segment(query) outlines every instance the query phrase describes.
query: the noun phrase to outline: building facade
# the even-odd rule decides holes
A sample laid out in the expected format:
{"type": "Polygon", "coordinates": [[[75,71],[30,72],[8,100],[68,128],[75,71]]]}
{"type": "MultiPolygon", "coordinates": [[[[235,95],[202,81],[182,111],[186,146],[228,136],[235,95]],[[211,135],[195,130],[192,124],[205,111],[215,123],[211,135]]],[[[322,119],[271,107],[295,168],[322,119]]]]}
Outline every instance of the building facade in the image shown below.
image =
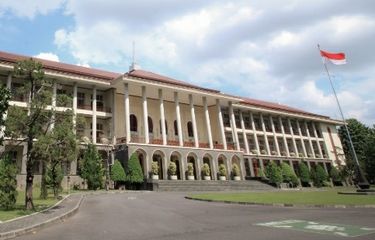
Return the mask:
{"type": "MultiPolygon", "coordinates": [[[[285,162],[294,167],[301,161],[306,161],[309,167],[321,164],[327,171],[338,164],[345,164],[342,158],[342,146],[337,133],[337,127],[341,122],[327,117],[274,103],[229,95],[213,89],[208,89],[139,69],[134,64],[126,74],[121,74],[39,59],[35,59],[43,63],[46,77],[54,80],[53,93],[51,106],[58,110],[72,109],[74,114],[83,118],[85,123],[76,127],[77,139],[90,139],[104,154],[120,147],[127,149],[128,154],[137,153],[146,180],[150,178],[151,162],[156,160],[160,165],[159,179],[168,179],[167,167],[171,161],[176,162],[178,179],[183,180],[187,179],[187,164],[191,162],[194,167],[194,179],[202,179],[201,168],[204,163],[209,164],[213,181],[218,179],[218,164],[224,164],[230,173],[233,163],[237,164],[241,171],[241,179],[260,176],[260,173],[270,161],[285,162]],[[63,93],[72,96],[73,102],[68,106],[59,105],[59,95],[63,93]]],[[[0,52],[0,81],[13,92],[24,83],[13,75],[13,63],[28,57],[9,53],[0,52]]],[[[19,169],[19,183],[23,184],[26,172],[25,155],[27,146],[23,143],[15,148],[5,144],[3,151],[10,151],[19,169]]],[[[78,161],[74,161],[67,168],[67,173],[76,182],[81,181],[77,175],[78,161]]],[[[13,94],[9,104],[26,108],[26,97],[13,94]]],[[[35,169],[37,177],[41,169],[35,169]]]]}

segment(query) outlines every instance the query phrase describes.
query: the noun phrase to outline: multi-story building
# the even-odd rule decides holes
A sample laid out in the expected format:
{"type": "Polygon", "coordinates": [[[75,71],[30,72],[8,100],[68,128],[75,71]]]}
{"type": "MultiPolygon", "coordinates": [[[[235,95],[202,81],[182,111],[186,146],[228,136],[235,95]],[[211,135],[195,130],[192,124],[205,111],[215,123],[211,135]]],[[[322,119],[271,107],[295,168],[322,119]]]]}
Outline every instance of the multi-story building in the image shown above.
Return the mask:
{"type": "MultiPolygon", "coordinates": [[[[35,59],[43,63],[46,77],[55,80],[51,107],[62,110],[71,108],[76,115],[84,118],[86,123],[76,127],[77,136],[89,138],[102,152],[120,146],[125,147],[129,154],[137,153],[146,180],[150,177],[151,161],[158,161],[161,169],[159,179],[168,179],[167,168],[170,161],[176,162],[178,179],[185,181],[187,166],[190,162],[194,164],[195,179],[202,179],[201,170],[203,163],[208,163],[211,169],[211,178],[217,180],[218,165],[222,163],[230,170],[233,163],[237,163],[241,170],[241,178],[260,176],[259,173],[270,161],[285,162],[295,167],[301,160],[306,161],[310,168],[320,163],[327,171],[334,165],[344,164],[342,157],[342,147],[336,128],[343,123],[327,117],[278,104],[225,94],[219,91],[198,86],[139,69],[134,64],[127,73],[121,74],[39,59],[35,59]],[[58,98],[61,93],[72,95],[73,103],[69,106],[59,106],[58,98]]],[[[0,51],[0,82],[13,91],[24,84],[12,74],[14,63],[27,57],[0,51]]],[[[26,173],[25,155],[27,146],[22,144],[15,148],[5,145],[5,151],[10,149],[19,169],[19,179],[24,178],[26,173]]],[[[26,97],[13,94],[10,105],[26,107],[26,97]]],[[[73,179],[77,174],[78,164],[76,160],[67,168],[73,179]]],[[[41,169],[35,169],[37,175],[41,169]]]]}

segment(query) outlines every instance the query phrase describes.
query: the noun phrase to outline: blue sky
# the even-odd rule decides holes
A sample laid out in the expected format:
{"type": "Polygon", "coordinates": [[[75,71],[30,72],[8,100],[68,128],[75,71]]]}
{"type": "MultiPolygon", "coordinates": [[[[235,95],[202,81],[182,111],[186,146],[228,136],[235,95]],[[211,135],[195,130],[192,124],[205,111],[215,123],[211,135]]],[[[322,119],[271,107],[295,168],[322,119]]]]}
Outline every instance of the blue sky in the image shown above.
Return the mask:
{"type": "Polygon", "coordinates": [[[196,0],[187,1],[167,0],[154,1],[150,0],[127,1],[115,0],[52,0],[48,1],[34,0],[17,1],[4,0],[0,1],[0,50],[26,55],[35,56],[117,72],[126,72],[131,61],[132,49],[132,41],[136,42],[136,61],[144,69],[203,86],[217,89],[223,92],[281,103],[338,119],[339,113],[329,86],[316,45],[320,42],[321,48],[332,52],[341,51],[346,52],[348,64],[341,66],[329,65],[346,117],[354,117],[369,125],[375,124],[375,106],[373,94],[375,90],[375,57],[373,40],[375,36],[375,2],[369,0],[356,2],[344,0],[287,1],[235,0],[206,1],[196,0]]]}

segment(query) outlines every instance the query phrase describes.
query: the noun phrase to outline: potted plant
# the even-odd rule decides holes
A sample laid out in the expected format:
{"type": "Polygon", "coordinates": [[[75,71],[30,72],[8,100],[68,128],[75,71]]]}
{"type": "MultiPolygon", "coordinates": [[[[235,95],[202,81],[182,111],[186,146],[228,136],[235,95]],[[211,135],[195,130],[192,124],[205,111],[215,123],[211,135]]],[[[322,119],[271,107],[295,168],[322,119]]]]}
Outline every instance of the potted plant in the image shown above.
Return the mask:
{"type": "Polygon", "coordinates": [[[264,155],[268,154],[267,153],[266,150],[262,149],[264,150],[261,150],[261,154],[264,155]]]}
{"type": "Polygon", "coordinates": [[[294,152],[290,152],[290,156],[293,157],[295,157],[295,153],[294,152]]]}
{"type": "Polygon", "coordinates": [[[258,151],[255,149],[253,149],[251,150],[252,154],[258,154],[258,151]]]}
{"type": "Polygon", "coordinates": [[[194,175],[194,167],[193,163],[189,162],[191,163],[188,163],[187,168],[187,179],[190,180],[195,180],[194,175]]]}
{"type": "Polygon", "coordinates": [[[303,157],[304,157],[303,153],[299,153],[298,156],[302,158],[303,157]]]}
{"type": "Polygon", "coordinates": [[[273,155],[277,155],[277,152],[275,151],[271,151],[272,156],[273,155]]]}
{"type": "Polygon", "coordinates": [[[227,173],[226,168],[224,164],[220,164],[219,167],[219,180],[226,180],[226,177],[227,173]]]}
{"type": "Polygon", "coordinates": [[[234,179],[234,180],[238,181],[241,180],[240,174],[240,170],[239,166],[235,163],[233,164],[232,165],[232,171],[234,179]]]}
{"type": "Polygon", "coordinates": [[[171,180],[177,180],[176,169],[177,171],[175,162],[170,162],[168,168],[168,173],[170,177],[171,180]]]}
{"type": "Polygon", "coordinates": [[[202,173],[204,177],[204,180],[211,180],[210,172],[210,168],[208,164],[206,163],[204,163],[202,169],[202,173]]]}
{"type": "Polygon", "coordinates": [[[158,180],[159,178],[159,167],[158,162],[154,161],[153,161],[151,165],[151,169],[152,177],[153,180],[158,180]]]}

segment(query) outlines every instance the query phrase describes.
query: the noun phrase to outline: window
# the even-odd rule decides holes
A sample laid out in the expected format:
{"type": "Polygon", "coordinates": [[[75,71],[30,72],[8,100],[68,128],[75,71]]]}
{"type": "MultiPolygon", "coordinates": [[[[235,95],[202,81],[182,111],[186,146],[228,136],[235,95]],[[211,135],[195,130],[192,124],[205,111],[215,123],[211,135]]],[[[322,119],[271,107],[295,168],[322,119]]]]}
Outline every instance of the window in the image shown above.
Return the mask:
{"type": "MultiPolygon", "coordinates": [[[[97,94],[96,97],[96,107],[98,111],[103,111],[104,109],[104,104],[103,95],[101,95],[97,94]]],[[[92,101],[93,97],[93,95],[91,95],[91,106],[93,105],[92,101]]]]}
{"type": "Polygon", "coordinates": [[[83,107],[85,104],[85,93],[79,92],[77,94],[77,106],[79,107],[83,107]]]}
{"type": "Polygon", "coordinates": [[[130,117],[130,131],[135,132],[137,132],[137,119],[135,115],[133,114],[131,114],[130,117]]]}
{"type": "MultiPolygon", "coordinates": [[[[168,135],[168,127],[166,119],[165,121],[165,127],[166,135],[168,135]]],[[[162,134],[162,129],[161,120],[159,120],[160,134],[162,134]]]]}
{"type": "Polygon", "coordinates": [[[151,117],[149,115],[148,118],[148,131],[149,133],[153,133],[153,122],[151,117]]]}
{"type": "Polygon", "coordinates": [[[174,130],[175,136],[178,136],[178,131],[177,122],[175,119],[174,124],[174,130]]]}
{"type": "Polygon", "coordinates": [[[192,123],[190,120],[187,124],[188,132],[188,137],[194,137],[193,128],[192,123]]]}

